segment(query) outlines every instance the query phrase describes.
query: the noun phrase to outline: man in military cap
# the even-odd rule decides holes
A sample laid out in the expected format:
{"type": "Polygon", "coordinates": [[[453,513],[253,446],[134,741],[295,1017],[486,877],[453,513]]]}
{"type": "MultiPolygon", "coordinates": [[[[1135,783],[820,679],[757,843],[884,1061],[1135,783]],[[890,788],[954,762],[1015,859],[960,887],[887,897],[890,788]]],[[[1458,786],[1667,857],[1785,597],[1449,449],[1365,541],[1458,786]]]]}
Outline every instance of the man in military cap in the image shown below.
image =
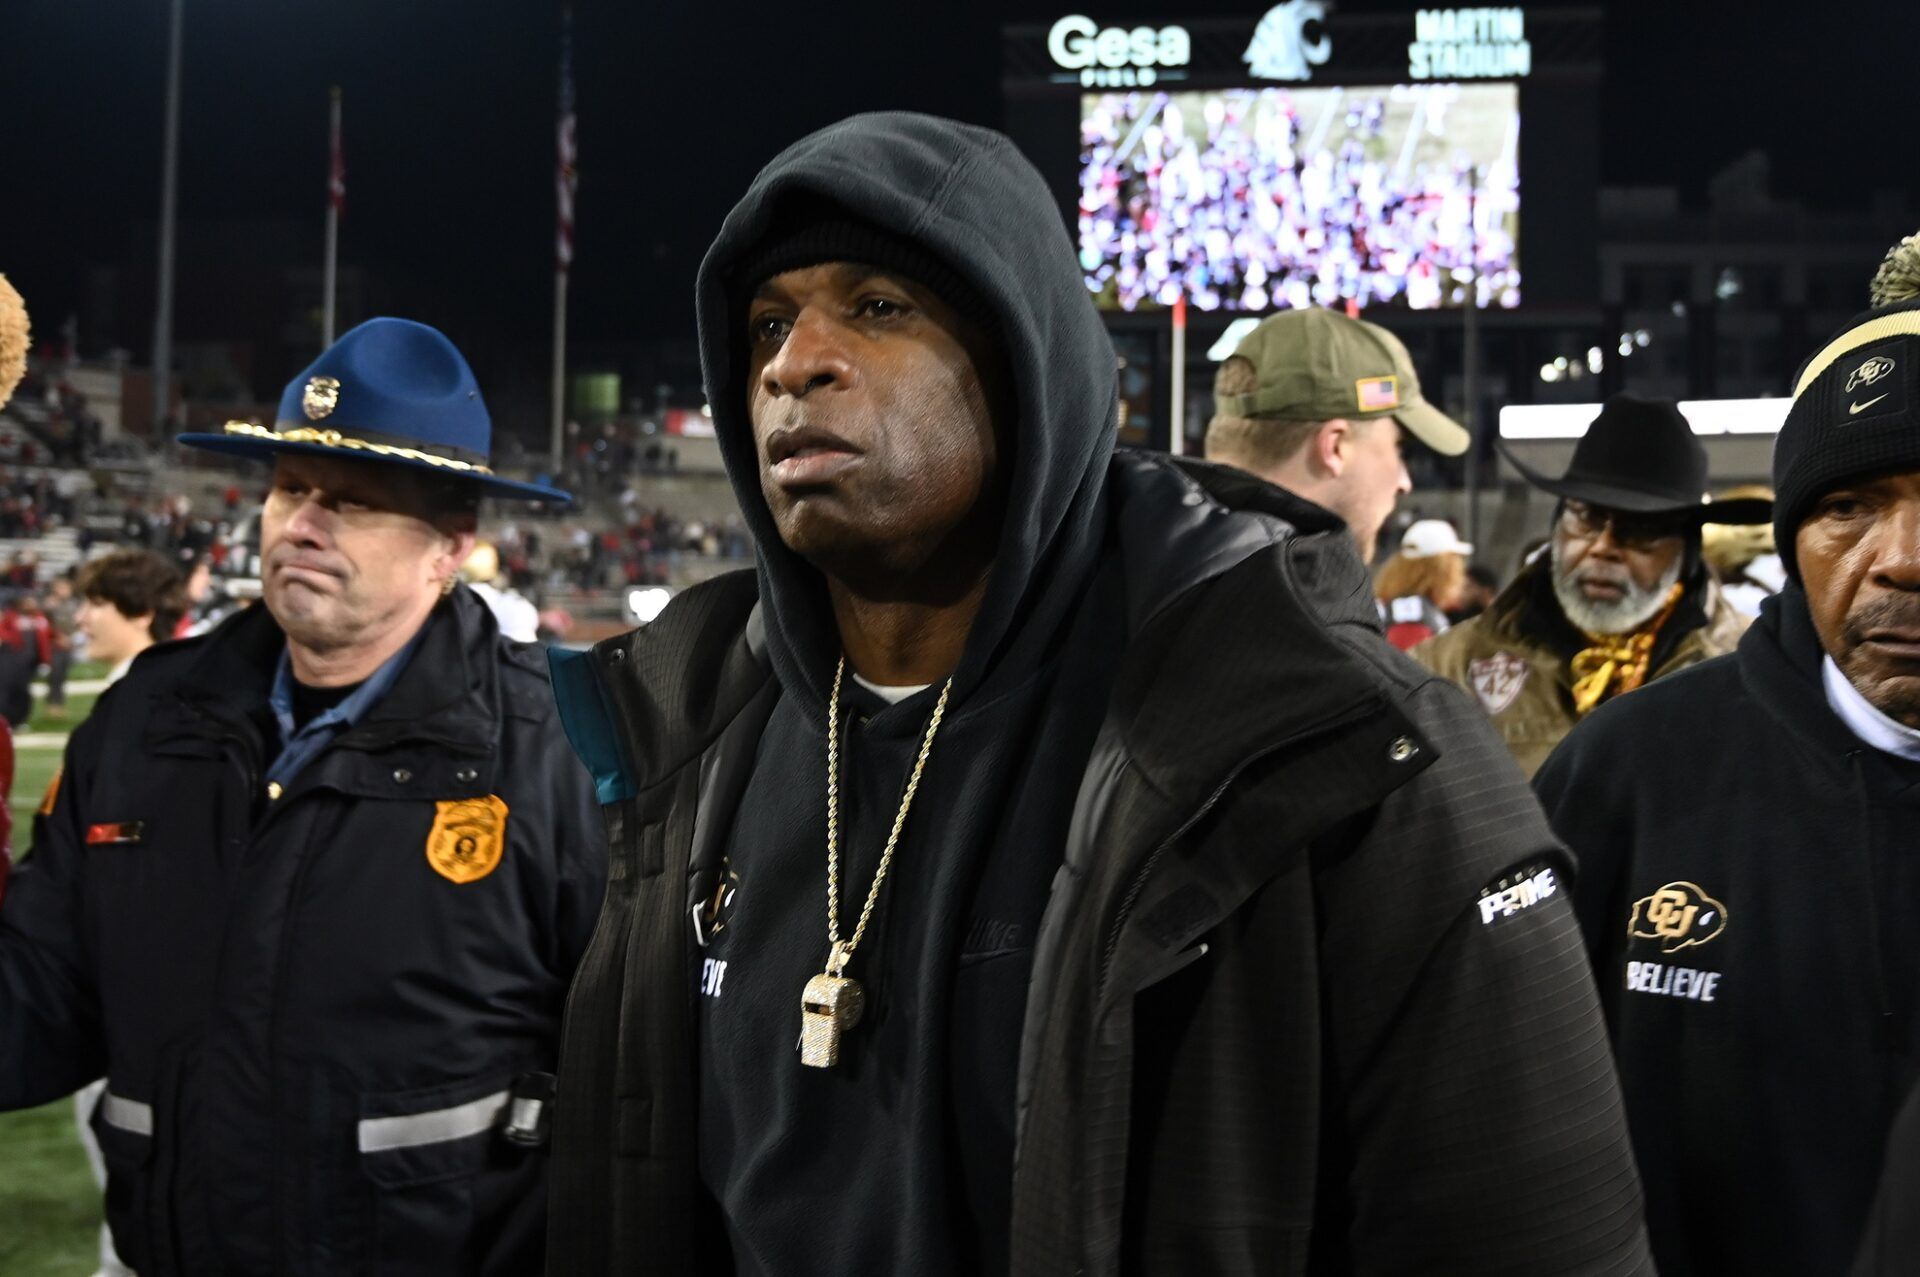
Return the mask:
{"type": "Polygon", "coordinates": [[[591,782],[564,745],[537,650],[502,639],[490,613],[454,576],[473,546],[480,498],[565,499],[564,493],[495,476],[488,465],[492,427],[469,366],[443,334],[407,320],[374,319],[349,333],[289,385],[272,428],[237,423],[181,442],[274,463],[261,520],[263,601],[202,636],[149,649],[76,732],[0,914],[0,1109],[42,1104],[102,1075],[108,1086],[92,1117],[109,1169],[107,1212],[119,1252],[144,1277],[305,1272],[520,1274],[537,1270],[543,1238],[546,1109],[564,993],[598,907],[605,874],[591,782]]]}
{"type": "Polygon", "coordinates": [[[1580,441],[1564,476],[1544,476],[1513,460],[1530,482],[1557,497],[1548,552],[1530,563],[1481,615],[1413,648],[1414,659],[1473,693],[1526,773],[1532,775],[1573,726],[1602,703],[1650,681],[1733,649],[1749,621],[1724,599],[1702,557],[1702,525],[1764,523],[1772,507],[1766,499],[1711,500],[1707,494],[1707,453],[1674,403],[1619,394],[1609,399],[1580,441]]]}
{"type": "Polygon", "coordinates": [[[1206,430],[1206,458],[1247,470],[1339,516],[1345,521],[1367,562],[1373,560],[1379,534],[1400,496],[1413,489],[1403,456],[1406,434],[1444,456],[1461,455],[1471,443],[1467,431],[1425,401],[1406,346],[1382,327],[1320,308],[1281,312],[1266,319],[1245,338],[1216,374],[1216,414],[1206,430]]]}

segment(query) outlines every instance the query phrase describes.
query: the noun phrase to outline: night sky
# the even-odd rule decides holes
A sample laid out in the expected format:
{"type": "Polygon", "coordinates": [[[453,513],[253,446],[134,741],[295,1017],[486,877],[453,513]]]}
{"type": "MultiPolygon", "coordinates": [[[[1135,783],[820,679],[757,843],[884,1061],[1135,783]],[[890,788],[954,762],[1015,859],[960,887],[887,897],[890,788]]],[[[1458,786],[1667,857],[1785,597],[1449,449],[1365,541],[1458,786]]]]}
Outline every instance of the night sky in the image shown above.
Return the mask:
{"type": "MultiPolygon", "coordinates": [[[[183,226],[202,218],[306,218],[315,264],[321,253],[328,84],[344,86],[349,196],[341,255],[419,300],[419,318],[527,344],[545,339],[550,313],[558,5],[551,0],[188,0],[180,208],[183,226]]],[[[572,323],[582,343],[691,335],[693,270],[722,217],[760,165],[790,139],[859,109],[913,108],[999,124],[999,28],[1004,21],[1049,22],[1073,8],[1107,22],[1261,13],[1263,3],[929,5],[851,0],[786,5],[591,0],[576,7],[581,176],[572,323]]],[[[1606,5],[1608,66],[1600,100],[1604,182],[1674,184],[1696,199],[1713,170],[1755,146],[1772,152],[1776,188],[1823,208],[1843,209],[1886,187],[1920,191],[1912,124],[1912,50],[1920,47],[1920,4],[1837,0],[1817,5],[1636,0],[1606,5]]],[[[137,246],[156,216],[167,0],[0,0],[0,112],[12,164],[0,211],[0,266],[24,291],[44,332],[82,303],[88,267],[116,263],[132,274],[152,271],[137,246]]],[[[1337,12],[1414,7],[1339,0],[1337,12]]],[[[219,260],[194,260],[181,271],[219,271],[219,260]]]]}

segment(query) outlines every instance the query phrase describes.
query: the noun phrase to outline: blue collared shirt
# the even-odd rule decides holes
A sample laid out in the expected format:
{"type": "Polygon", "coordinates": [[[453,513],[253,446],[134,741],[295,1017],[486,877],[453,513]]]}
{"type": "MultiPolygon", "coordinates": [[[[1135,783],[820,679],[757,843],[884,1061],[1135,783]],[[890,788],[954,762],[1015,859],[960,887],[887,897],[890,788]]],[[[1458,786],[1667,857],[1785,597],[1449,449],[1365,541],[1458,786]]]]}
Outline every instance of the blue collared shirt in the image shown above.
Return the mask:
{"type": "Polygon", "coordinates": [[[420,641],[425,628],[342,701],[313,718],[305,726],[296,728],[293,706],[294,682],[288,652],[283,646],[269,702],[279,726],[282,750],[267,772],[267,779],[284,787],[308,763],[339,736],[357,723],[392,688],[420,641]]]}

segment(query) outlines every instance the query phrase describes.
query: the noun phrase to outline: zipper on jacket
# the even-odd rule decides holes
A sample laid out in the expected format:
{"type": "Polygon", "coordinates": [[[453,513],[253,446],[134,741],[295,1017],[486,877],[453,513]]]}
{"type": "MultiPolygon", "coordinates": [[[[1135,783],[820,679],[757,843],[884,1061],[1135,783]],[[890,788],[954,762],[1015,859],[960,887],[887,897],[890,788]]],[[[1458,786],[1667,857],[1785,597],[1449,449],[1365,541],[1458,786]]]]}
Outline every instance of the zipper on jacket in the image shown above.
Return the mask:
{"type": "Polygon", "coordinates": [[[1212,810],[1246,770],[1272,754],[1323,733],[1359,720],[1373,711],[1374,706],[1368,704],[1359,709],[1348,709],[1305,727],[1248,755],[1235,765],[1200,805],[1170,834],[1154,847],[1129,884],[1104,945],[1096,982],[1096,1002],[1104,996],[1112,962],[1123,929],[1131,914],[1146,883],[1166,851],[1199,824],[1212,810]]]}

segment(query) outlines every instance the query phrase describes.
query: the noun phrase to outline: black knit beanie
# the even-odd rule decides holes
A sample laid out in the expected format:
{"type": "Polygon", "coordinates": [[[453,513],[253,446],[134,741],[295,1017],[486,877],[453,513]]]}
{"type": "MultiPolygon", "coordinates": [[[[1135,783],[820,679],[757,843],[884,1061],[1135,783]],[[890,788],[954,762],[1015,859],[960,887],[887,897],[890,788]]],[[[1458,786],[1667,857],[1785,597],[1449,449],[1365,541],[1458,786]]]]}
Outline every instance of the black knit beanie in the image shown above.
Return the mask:
{"type": "Polygon", "coordinates": [[[835,261],[864,263],[922,284],[983,333],[995,334],[1000,326],[994,309],[984,294],[932,251],[905,237],[858,218],[834,205],[821,202],[779,211],[765,238],[744,256],[734,276],[735,289],[743,301],[763,282],[784,272],[835,261]]]}
{"type": "Polygon", "coordinates": [[[1876,308],[1855,317],[1806,362],[1796,377],[1793,403],[1775,444],[1772,465],[1776,546],[1791,577],[1799,579],[1794,543],[1797,529],[1820,496],[1846,481],[1878,475],[1920,471],[1920,299],[1876,308]]]}

